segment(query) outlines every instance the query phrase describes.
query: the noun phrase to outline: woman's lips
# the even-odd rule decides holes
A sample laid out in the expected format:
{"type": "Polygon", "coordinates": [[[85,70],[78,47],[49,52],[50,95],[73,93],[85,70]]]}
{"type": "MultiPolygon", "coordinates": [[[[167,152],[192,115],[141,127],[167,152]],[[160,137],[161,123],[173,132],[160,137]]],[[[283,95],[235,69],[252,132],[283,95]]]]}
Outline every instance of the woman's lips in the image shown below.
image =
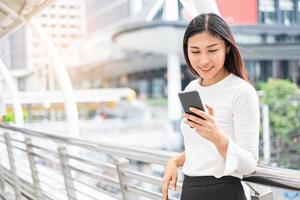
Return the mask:
{"type": "Polygon", "coordinates": [[[209,72],[213,67],[212,65],[211,67],[203,68],[198,68],[202,71],[205,72],[209,72]]]}

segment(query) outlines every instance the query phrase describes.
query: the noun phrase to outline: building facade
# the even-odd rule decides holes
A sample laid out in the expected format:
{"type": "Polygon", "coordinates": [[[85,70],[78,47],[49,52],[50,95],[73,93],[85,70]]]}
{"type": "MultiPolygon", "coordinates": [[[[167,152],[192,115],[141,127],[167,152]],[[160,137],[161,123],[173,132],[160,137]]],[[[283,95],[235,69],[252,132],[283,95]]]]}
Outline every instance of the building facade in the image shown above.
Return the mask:
{"type": "MultiPolygon", "coordinates": [[[[217,0],[218,7],[223,18],[230,24],[238,44],[240,47],[250,79],[254,84],[262,81],[266,81],[270,78],[277,78],[288,79],[300,86],[300,0],[247,0],[243,1],[233,0],[230,3],[226,0],[217,0]]],[[[123,75],[123,78],[117,77],[113,78],[111,82],[111,86],[124,86],[128,85],[133,88],[139,93],[150,98],[159,98],[166,97],[166,86],[167,82],[166,73],[166,67],[163,63],[159,69],[151,69],[123,75]],[[129,81],[124,83],[124,79],[129,81]]],[[[182,86],[185,87],[188,82],[194,78],[188,71],[183,59],[181,59],[182,65],[181,69],[182,73],[182,86]]]]}
{"type": "MultiPolygon", "coordinates": [[[[221,14],[226,21],[230,24],[242,52],[250,78],[255,83],[266,80],[271,77],[289,79],[300,86],[300,0],[246,0],[242,1],[236,0],[216,0],[221,14]]],[[[61,54],[83,36],[88,37],[93,34],[120,23],[129,19],[136,20],[135,18],[148,11],[149,7],[155,4],[156,0],[118,0],[114,1],[100,0],[59,0],[35,17],[50,37],[61,54]]],[[[167,85],[166,57],[162,55],[145,52],[139,52],[123,50],[115,48],[113,54],[112,60],[94,64],[89,70],[86,65],[82,65],[82,71],[78,68],[70,69],[70,75],[74,70],[79,76],[77,80],[73,77],[73,82],[76,88],[109,87],[130,87],[143,97],[150,98],[165,98],[167,85]],[[122,57],[121,60],[114,57],[122,57]]],[[[10,37],[8,42],[2,42],[2,56],[14,73],[20,90],[38,90],[42,91],[58,89],[54,74],[47,53],[29,27],[24,27],[10,37]],[[6,59],[9,57],[14,59],[6,59]]],[[[181,55],[182,88],[194,77],[188,71],[183,56],[181,55]]],[[[180,20],[186,19],[186,10],[179,3],[180,20]]],[[[162,10],[153,18],[158,20],[164,11],[162,10]]],[[[99,57],[104,53],[99,51],[99,57]]]]}

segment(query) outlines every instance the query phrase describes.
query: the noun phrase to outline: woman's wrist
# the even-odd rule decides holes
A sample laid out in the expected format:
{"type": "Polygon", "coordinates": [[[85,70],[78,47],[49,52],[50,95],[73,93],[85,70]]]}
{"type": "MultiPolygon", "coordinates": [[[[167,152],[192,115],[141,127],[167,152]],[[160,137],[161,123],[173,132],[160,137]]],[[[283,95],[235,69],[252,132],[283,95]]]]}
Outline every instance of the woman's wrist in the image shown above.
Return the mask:
{"type": "Polygon", "coordinates": [[[177,156],[173,157],[168,161],[174,162],[177,167],[182,167],[185,159],[185,153],[184,152],[180,154],[177,156]]]}
{"type": "Polygon", "coordinates": [[[173,162],[178,168],[179,166],[179,162],[177,157],[174,157],[169,160],[169,161],[173,162]]]}

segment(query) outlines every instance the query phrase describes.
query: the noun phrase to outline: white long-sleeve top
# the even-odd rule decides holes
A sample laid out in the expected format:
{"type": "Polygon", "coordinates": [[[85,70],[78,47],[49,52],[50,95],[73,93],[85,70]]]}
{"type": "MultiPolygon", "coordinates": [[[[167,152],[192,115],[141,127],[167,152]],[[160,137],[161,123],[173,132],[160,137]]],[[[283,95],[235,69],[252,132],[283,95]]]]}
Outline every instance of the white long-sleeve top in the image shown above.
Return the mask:
{"type": "Polygon", "coordinates": [[[229,137],[229,142],[226,156],[226,160],[220,155],[215,145],[211,142],[199,135],[194,129],[190,127],[182,121],[181,124],[181,131],[184,137],[185,155],[185,161],[183,167],[183,173],[189,176],[214,176],[218,178],[226,175],[234,176],[240,178],[251,173],[256,169],[258,158],[259,126],[260,120],[258,98],[256,91],[252,85],[232,73],[222,80],[211,86],[200,86],[199,79],[191,81],[184,91],[197,90],[204,106],[206,104],[214,108],[215,122],[220,130],[229,137]]]}

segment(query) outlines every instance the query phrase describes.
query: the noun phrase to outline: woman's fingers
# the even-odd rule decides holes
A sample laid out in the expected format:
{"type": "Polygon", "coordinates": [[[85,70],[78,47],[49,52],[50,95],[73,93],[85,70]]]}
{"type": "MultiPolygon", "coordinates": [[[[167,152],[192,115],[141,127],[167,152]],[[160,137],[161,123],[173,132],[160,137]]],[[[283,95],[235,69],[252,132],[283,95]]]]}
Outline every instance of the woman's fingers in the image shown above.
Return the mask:
{"type": "Polygon", "coordinates": [[[206,113],[198,109],[191,107],[190,106],[190,111],[196,114],[201,117],[205,120],[212,121],[213,120],[211,116],[206,114],[206,113]]]}
{"type": "Polygon", "coordinates": [[[199,125],[199,124],[189,120],[186,120],[186,122],[184,122],[192,128],[195,128],[196,131],[199,132],[206,130],[205,129],[204,125],[199,125]]]}
{"type": "Polygon", "coordinates": [[[168,192],[169,186],[170,184],[172,188],[175,192],[176,190],[177,180],[177,176],[175,173],[174,175],[170,176],[172,177],[164,178],[163,183],[162,192],[163,196],[163,200],[168,200],[168,192]]]}
{"type": "Polygon", "coordinates": [[[163,198],[164,200],[168,200],[168,191],[169,187],[173,187],[171,188],[176,189],[176,185],[178,173],[177,165],[175,159],[174,160],[173,158],[169,160],[166,166],[164,175],[163,180],[163,184],[162,188],[163,198]]]}
{"type": "Polygon", "coordinates": [[[202,119],[198,117],[191,115],[187,114],[189,115],[185,115],[185,117],[189,120],[201,125],[204,125],[205,124],[205,120],[202,119]]]}
{"type": "Polygon", "coordinates": [[[214,116],[214,109],[208,105],[206,103],[205,105],[208,110],[210,115],[214,116]]]}
{"type": "Polygon", "coordinates": [[[172,177],[171,184],[174,191],[176,191],[177,175],[173,175],[172,177]]]}
{"type": "Polygon", "coordinates": [[[170,178],[165,178],[164,176],[163,183],[162,192],[163,196],[163,200],[168,200],[168,190],[170,182],[170,178]]]}
{"type": "Polygon", "coordinates": [[[196,128],[194,129],[198,132],[201,132],[205,130],[205,127],[202,125],[200,125],[192,121],[188,120],[187,119],[185,123],[191,127],[192,128],[196,128]]]}

